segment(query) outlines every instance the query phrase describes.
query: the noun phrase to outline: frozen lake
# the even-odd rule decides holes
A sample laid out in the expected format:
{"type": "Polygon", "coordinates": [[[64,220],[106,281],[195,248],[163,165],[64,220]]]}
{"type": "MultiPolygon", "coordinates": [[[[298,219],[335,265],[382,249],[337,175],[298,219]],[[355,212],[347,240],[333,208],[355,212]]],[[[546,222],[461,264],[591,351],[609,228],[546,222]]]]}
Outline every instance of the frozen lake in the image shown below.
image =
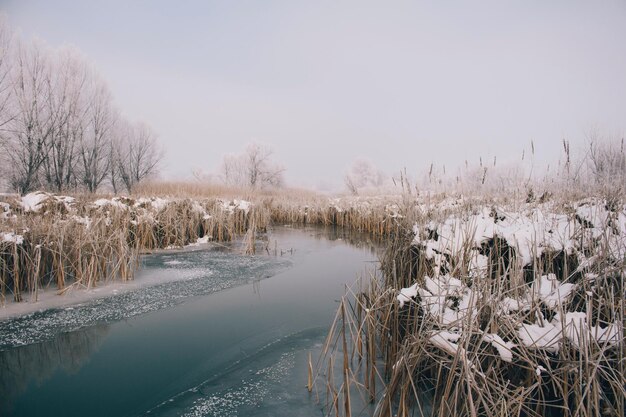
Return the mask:
{"type": "Polygon", "coordinates": [[[361,274],[376,267],[376,255],[366,239],[357,240],[357,245],[349,244],[341,232],[319,229],[293,229],[278,226],[270,235],[272,253],[275,240],[279,255],[242,256],[237,244],[230,248],[214,246],[201,250],[159,253],[145,256],[135,282],[106,297],[86,300],[76,305],[57,307],[0,321],[0,416],[64,415],[68,416],[320,416],[322,404],[306,391],[308,352],[316,359],[346,284],[353,284],[361,274]]]}

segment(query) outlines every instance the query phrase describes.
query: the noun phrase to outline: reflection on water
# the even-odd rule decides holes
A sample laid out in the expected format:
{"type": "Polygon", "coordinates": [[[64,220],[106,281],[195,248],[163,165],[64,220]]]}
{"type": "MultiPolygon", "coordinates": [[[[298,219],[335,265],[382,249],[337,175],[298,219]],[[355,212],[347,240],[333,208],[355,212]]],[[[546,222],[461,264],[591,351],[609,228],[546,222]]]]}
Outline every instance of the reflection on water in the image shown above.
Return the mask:
{"type": "Polygon", "coordinates": [[[262,294],[260,294],[261,286],[261,279],[254,279],[253,282],[253,293],[259,296],[262,294]]]}
{"type": "Polygon", "coordinates": [[[109,331],[109,325],[101,324],[84,329],[80,331],[58,334],[52,340],[42,343],[18,347],[10,350],[0,351],[0,410],[11,410],[11,401],[24,391],[31,382],[42,384],[53,374],[59,370],[69,374],[76,373],[95,351],[99,348],[109,331]]]}
{"type": "Polygon", "coordinates": [[[373,237],[369,234],[341,228],[329,226],[330,227],[319,227],[306,229],[311,237],[320,240],[320,239],[332,241],[341,241],[353,247],[369,251],[372,255],[376,256],[378,250],[380,250],[382,242],[380,238],[373,237]]]}
{"type": "Polygon", "coordinates": [[[303,229],[277,228],[270,237],[283,256],[244,256],[228,251],[168,252],[146,256],[138,278],[154,280],[154,284],[128,293],[59,311],[41,313],[48,323],[57,323],[77,309],[76,321],[85,320],[87,328],[59,335],[58,326],[45,327],[55,336],[42,343],[2,351],[2,392],[11,397],[12,407],[0,402],[0,415],[129,416],[224,416],[228,415],[307,416],[320,415],[320,406],[306,392],[306,358],[309,351],[318,353],[346,284],[352,284],[375,260],[375,243],[335,229],[303,229]],[[26,361],[33,370],[18,372],[26,361]],[[98,325],[98,318],[108,325],[98,325]]]}

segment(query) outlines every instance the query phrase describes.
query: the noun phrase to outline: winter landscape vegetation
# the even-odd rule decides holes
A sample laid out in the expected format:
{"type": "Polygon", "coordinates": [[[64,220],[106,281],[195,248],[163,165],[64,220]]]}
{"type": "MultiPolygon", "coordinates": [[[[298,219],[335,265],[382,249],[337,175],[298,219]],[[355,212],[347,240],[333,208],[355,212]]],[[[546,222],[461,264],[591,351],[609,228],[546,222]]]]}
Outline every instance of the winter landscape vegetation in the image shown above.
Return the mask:
{"type": "Polygon", "coordinates": [[[181,415],[564,416],[626,416],[626,286],[626,150],[623,135],[597,127],[585,127],[582,141],[553,137],[560,151],[549,156],[539,155],[540,143],[529,137],[514,156],[508,150],[452,165],[440,154],[429,163],[384,171],[373,157],[362,159],[356,149],[332,191],[292,184],[280,150],[263,141],[250,140],[224,154],[214,167],[188,168],[188,177],[181,179],[166,176],[167,151],[154,128],[121,110],[105,77],[86,56],[90,53],[27,38],[12,26],[10,14],[0,16],[0,274],[0,415],[181,415]],[[98,393],[58,393],[46,380],[91,385],[98,393]],[[137,373],[135,386],[120,379],[126,372],[137,373]],[[241,292],[249,288],[270,307],[241,292]],[[286,316],[293,316],[293,324],[274,325],[286,316]],[[94,353],[116,352],[113,360],[94,353]],[[248,320],[253,328],[236,332],[248,320]],[[57,404],[54,395],[67,397],[57,404]]]}

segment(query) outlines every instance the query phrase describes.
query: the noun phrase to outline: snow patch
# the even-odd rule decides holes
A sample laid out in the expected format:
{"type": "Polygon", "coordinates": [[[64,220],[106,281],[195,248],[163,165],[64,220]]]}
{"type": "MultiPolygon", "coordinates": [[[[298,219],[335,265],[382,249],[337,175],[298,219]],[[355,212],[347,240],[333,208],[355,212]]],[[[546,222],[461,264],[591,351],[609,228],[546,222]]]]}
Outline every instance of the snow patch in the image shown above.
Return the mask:
{"type": "Polygon", "coordinates": [[[9,232],[7,233],[0,233],[3,242],[13,243],[18,245],[22,245],[24,241],[24,239],[22,235],[16,234],[13,232],[9,232]]]}
{"type": "Polygon", "coordinates": [[[51,197],[51,195],[47,193],[39,192],[34,192],[26,195],[21,198],[21,204],[25,212],[38,212],[41,208],[42,203],[43,203],[51,197]]]}
{"type": "Polygon", "coordinates": [[[542,349],[554,353],[558,352],[562,335],[561,329],[550,323],[544,323],[543,327],[535,324],[521,324],[518,334],[521,341],[527,347],[535,349],[542,349]]]}
{"type": "Polygon", "coordinates": [[[483,336],[484,341],[491,344],[494,348],[496,348],[501,358],[506,362],[512,362],[513,355],[512,348],[516,346],[513,342],[506,342],[498,335],[494,333],[488,333],[483,336]]]}
{"type": "Polygon", "coordinates": [[[405,288],[401,289],[399,294],[397,297],[397,299],[399,303],[399,307],[402,308],[406,302],[408,302],[415,298],[417,295],[417,291],[418,285],[417,283],[412,286],[407,288],[405,288]]]}

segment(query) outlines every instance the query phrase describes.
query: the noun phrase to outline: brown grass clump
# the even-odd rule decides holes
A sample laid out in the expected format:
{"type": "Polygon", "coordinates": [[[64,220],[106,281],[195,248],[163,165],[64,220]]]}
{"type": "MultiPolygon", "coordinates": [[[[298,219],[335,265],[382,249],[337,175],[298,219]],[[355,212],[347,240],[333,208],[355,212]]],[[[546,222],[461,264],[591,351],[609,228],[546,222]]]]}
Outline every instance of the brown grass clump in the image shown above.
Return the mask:
{"type": "Polygon", "coordinates": [[[15,200],[8,204],[7,214],[1,218],[0,251],[0,301],[4,303],[9,293],[15,301],[21,301],[26,293],[35,301],[39,289],[54,286],[61,294],[70,288],[83,287],[88,288],[113,279],[127,280],[132,278],[141,251],[185,246],[204,236],[218,242],[229,241],[246,232],[253,223],[258,230],[266,230],[270,216],[263,207],[236,200],[229,201],[212,198],[203,200],[143,198],[138,199],[124,198],[102,199],[94,202],[71,199],[59,203],[60,198],[49,195],[33,210],[29,210],[15,200]]]}
{"type": "Polygon", "coordinates": [[[382,237],[390,236],[398,231],[398,220],[401,216],[398,212],[398,196],[386,196],[384,197],[368,197],[320,198],[309,200],[274,199],[270,202],[272,222],[280,224],[315,225],[332,226],[369,234],[373,236],[382,237]]]}
{"type": "Polygon", "coordinates": [[[266,232],[270,224],[318,225],[336,227],[358,232],[365,232],[380,240],[398,232],[400,215],[395,200],[385,197],[351,198],[330,198],[299,190],[262,191],[216,188],[190,184],[160,183],[145,185],[138,192],[150,191],[188,196],[184,197],[114,197],[94,200],[83,195],[66,197],[45,193],[34,193],[24,197],[12,196],[2,203],[0,221],[0,296],[3,303],[9,293],[15,301],[21,301],[26,293],[36,300],[38,289],[54,286],[61,294],[71,288],[83,287],[88,288],[113,279],[127,280],[132,278],[140,254],[145,251],[181,247],[207,237],[216,242],[230,241],[238,237],[244,237],[243,253],[255,254],[257,234],[266,232]],[[248,195],[250,201],[237,198],[225,199],[205,194],[220,193],[235,195],[239,192],[248,195]],[[194,194],[206,195],[189,197],[194,194]]]}
{"type": "MultiPolygon", "coordinates": [[[[339,406],[349,398],[358,398],[376,405],[375,415],[490,416],[623,416],[626,411],[625,365],[626,345],[624,336],[626,211],[623,201],[618,205],[595,201],[527,207],[506,214],[494,208],[486,217],[494,224],[502,223],[522,212],[549,214],[546,210],[563,210],[550,217],[546,240],[539,236],[540,224],[536,216],[530,225],[536,232],[531,261],[525,262],[523,245],[497,235],[489,239],[480,239],[472,215],[481,209],[479,202],[462,202],[452,209],[444,199],[433,204],[417,203],[410,208],[413,214],[404,218],[404,231],[393,235],[382,261],[383,279],[373,278],[368,288],[351,289],[343,299],[327,340],[325,355],[319,363],[317,385],[322,385],[328,396],[327,414],[349,416],[356,410],[339,406]],[[558,231],[567,231],[567,250],[555,250],[553,237],[558,231]],[[456,247],[446,226],[465,228],[456,247]],[[451,222],[449,214],[466,220],[459,223],[451,222]]],[[[517,228],[524,224],[512,222],[517,228]]]]}

